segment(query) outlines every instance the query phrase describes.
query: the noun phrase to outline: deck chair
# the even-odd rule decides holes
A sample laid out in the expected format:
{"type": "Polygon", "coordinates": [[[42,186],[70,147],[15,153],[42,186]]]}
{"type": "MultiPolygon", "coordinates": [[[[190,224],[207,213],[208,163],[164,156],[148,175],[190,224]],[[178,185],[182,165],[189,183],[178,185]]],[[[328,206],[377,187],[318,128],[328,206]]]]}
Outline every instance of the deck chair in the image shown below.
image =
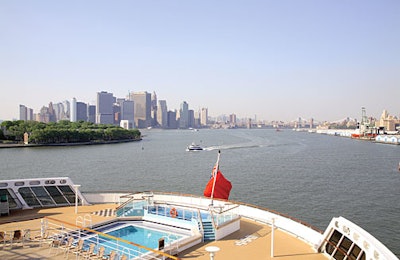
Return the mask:
{"type": "Polygon", "coordinates": [[[95,256],[96,254],[94,253],[95,245],[94,243],[91,243],[89,246],[88,250],[84,250],[81,254],[81,256],[82,256],[87,259],[91,257],[91,256],[95,256]]]}
{"type": "Polygon", "coordinates": [[[72,248],[74,239],[71,235],[71,237],[69,237],[65,244],[61,244],[58,248],[64,251],[64,255],[68,254],[70,249],[72,248]]]}
{"type": "Polygon", "coordinates": [[[65,239],[66,235],[64,234],[60,236],[55,236],[51,238],[49,253],[50,254],[54,249],[58,251],[61,247],[65,239]]]}
{"type": "Polygon", "coordinates": [[[105,247],[103,246],[101,246],[98,251],[97,254],[94,255],[89,258],[91,259],[104,259],[105,247]]]}
{"type": "Polygon", "coordinates": [[[4,231],[0,231],[0,241],[1,243],[5,243],[6,239],[6,236],[5,238],[6,234],[4,231]]]}
{"type": "Polygon", "coordinates": [[[50,246],[54,239],[55,238],[50,237],[49,232],[49,231],[44,232],[46,233],[40,234],[40,235],[35,237],[35,239],[36,239],[40,242],[40,246],[42,246],[44,244],[48,244],[50,246]]]}
{"type": "MultiPolygon", "coordinates": [[[[83,251],[83,247],[84,241],[85,240],[79,239],[78,243],[74,246],[71,248],[70,252],[75,255],[78,259],[79,257],[83,251]]],[[[68,253],[67,257],[67,259],[69,255],[68,253]]]]}
{"type": "Polygon", "coordinates": [[[6,243],[10,242],[10,240],[11,239],[7,238],[7,235],[5,231],[0,231],[0,243],[4,244],[3,245],[4,248],[6,245],[6,243]]]}
{"type": "Polygon", "coordinates": [[[108,260],[116,260],[117,254],[116,256],[116,251],[112,250],[108,258],[108,260]]]}

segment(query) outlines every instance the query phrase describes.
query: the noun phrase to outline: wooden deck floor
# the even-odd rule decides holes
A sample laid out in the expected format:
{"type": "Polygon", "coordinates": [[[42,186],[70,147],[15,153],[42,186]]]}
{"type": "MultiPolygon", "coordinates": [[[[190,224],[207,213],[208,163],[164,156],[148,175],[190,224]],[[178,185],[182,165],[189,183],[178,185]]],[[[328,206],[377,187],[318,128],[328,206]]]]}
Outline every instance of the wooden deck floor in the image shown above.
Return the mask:
{"type": "MultiPolygon", "coordinates": [[[[209,253],[204,249],[209,246],[216,246],[220,248],[220,251],[216,253],[214,260],[237,259],[258,259],[262,260],[271,259],[271,227],[255,222],[251,220],[241,219],[241,229],[228,236],[221,240],[202,244],[179,253],[178,257],[182,259],[210,259],[209,253]]],[[[19,229],[30,229],[33,234],[35,232],[40,233],[40,220],[44,217],[49,217],[71,223],[75,223],[78,216],[91,215],[93,225],[115,217],[109,216],[102,216],[91,214],[100,210],[109,209],[115,209],[116,204],[99,204],[88,206],[79,206],[77,215],[74,207],[66,207],[56,208],[13,211],[10,216],[4,216],[0,217],[0,231],[11,231],[19,229]]],[[[275,230],[274,243],[274,259],[286,260],[291,259],[309,259],[311,260],[328,259],[324,254],[317,253],[312,249],[310,245],[280,230],[275,230]]],[[[63,253],[56,250],[50,251],[48,245],[41,245],[36,242],[30,242],[23,244],[7,245],[5,248],[3,244],[0,245],[0,259],[13,259],[17,260],[38,259],[66,259],[63,253]]],[[[72,259],[72,255],[68,258],[72,259]]]]}

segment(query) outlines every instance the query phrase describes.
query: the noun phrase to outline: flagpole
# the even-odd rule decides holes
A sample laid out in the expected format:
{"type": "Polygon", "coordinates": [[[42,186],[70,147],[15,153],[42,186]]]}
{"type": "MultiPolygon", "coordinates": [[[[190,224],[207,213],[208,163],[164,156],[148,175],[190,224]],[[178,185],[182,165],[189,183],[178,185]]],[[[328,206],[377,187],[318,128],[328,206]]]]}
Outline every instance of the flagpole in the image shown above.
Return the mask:
{"type": "Polygon", "coordinates": [[[211,206],[213,206],[214,189],[215,187],[217,175],[219,167],[220,154],[220,150],[219,149],[218,154],[217,161],[215,165],[215,169],[213,169],[213,171],[212,175],[214,179],[213,178],[213,183],[211,195],[211,206]]]}

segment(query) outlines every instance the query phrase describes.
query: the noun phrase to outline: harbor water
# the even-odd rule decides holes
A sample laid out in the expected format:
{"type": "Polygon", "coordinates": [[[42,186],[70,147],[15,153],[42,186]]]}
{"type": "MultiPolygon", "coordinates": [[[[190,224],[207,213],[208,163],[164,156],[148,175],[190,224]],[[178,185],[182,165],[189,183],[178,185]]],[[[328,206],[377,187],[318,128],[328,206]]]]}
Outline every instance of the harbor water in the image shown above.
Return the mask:
{"type": "Polygon", "coordinates": [[[348,138],[284,130],[278,132],[270,129],[188,130],[142,130],[143,141],[105,145],[0,149],[0,179],[8,179],[42,177],[69,177],[77,184],[81,184],[81,191],[170,191],[201,195],[208,180],[217,158],[218,151],[221,151],[220,164],[221,171],[233,186],[230,199],[271,209],[291,216],[322,230],[326,228],[332,217],[342,216],[352,221],[372,234],[400,257],[400,174],[398,167],[400,156],[400,146],[361,141],[348,138]],[[206,149],[202,151],[187,152],[186,147],[194,141],[206,149]]]}

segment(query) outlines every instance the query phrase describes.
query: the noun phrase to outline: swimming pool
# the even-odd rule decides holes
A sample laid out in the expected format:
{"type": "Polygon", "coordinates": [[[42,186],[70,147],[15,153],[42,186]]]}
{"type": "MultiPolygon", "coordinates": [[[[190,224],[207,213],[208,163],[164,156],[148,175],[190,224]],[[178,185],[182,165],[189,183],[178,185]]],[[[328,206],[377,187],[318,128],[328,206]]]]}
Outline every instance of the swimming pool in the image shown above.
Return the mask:
{"type": "Polygon", "coordinates": [[[88,237],[85,242],[86,247],[91,243],[96,243],[97,248],[104,247],[107,254],[109,254],[112,250],[120,252],[119,255],[125,254],[129,256],[137,256],[149,251],[130,243],[124,242],[127,241],[149,248],[158,250],[160,239],[164,241],[164,246],[177,244],[181,240],[190,236],[190,234],[186,231],[171,227],[167,227],[160,225],[150,223],[146,223],[142,221],[119,221],[93,229],[108,235],[107,236],[99,235],[88,237]],[[114,239],[113,237],[117,238],[119,239],[114,239]]]}

